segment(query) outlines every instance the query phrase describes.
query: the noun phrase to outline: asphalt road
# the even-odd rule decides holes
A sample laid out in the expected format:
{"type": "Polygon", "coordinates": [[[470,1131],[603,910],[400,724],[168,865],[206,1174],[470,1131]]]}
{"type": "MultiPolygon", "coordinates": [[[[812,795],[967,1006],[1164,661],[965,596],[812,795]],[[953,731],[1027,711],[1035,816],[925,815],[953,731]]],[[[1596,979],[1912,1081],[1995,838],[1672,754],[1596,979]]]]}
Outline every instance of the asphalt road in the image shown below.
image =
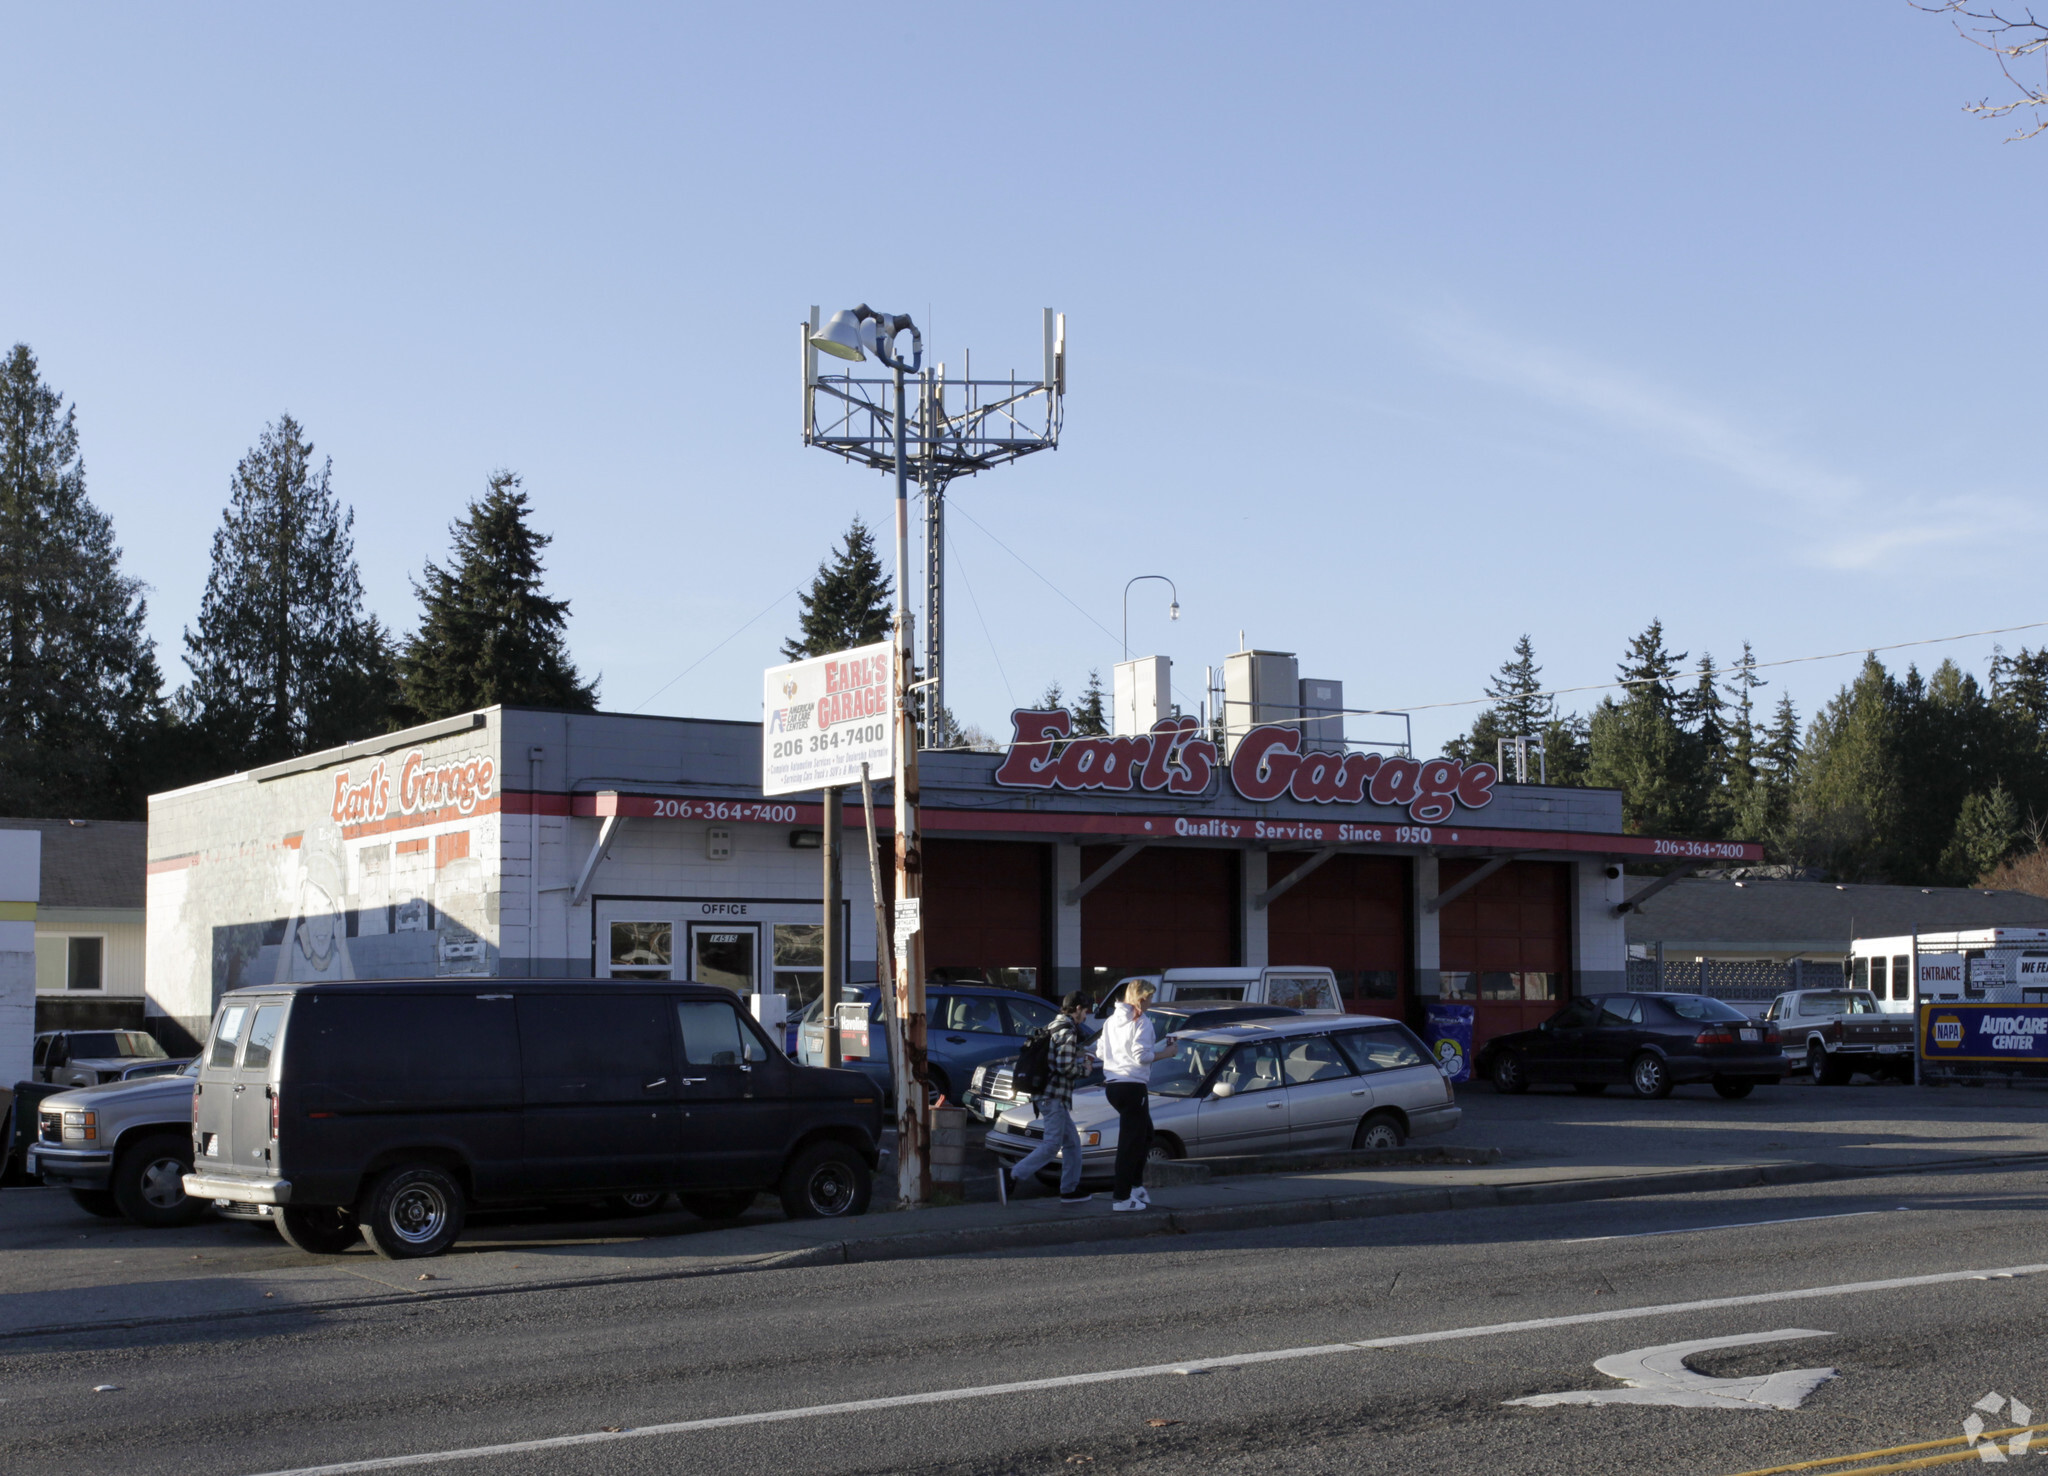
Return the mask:
{"type": "Polygon", "coordinates": [[[2047,1412],[2048,1173],[1959,1173],[1730,1194],[1420,1216],[1049,1252],[819,1268],[0,1342],[0,1470],[41,1473],[274,1472],[360,1462],[424,1472],[1165,1472],[1734,1472],[1960,1435],[1973,1403],[1993,1391],[2047,1412]],[[1593,1362],[1647,1346],[1786,1330],[1824,1335],[1697,1354],[1690,1366],[1723,1379],[1812,1367],[1838,1370],[1797,1408],[1513,1407],[1505,1399],[1617,1386],[1593,1362]],[[942,1398],[645,1435],[647,1426],[936,1394],[942,1398]],[[613,1439],[391,1466],[383,1459],[615,1432],[613,1439]],[[1174,1374],[1194,1361],[1279,1351],[1296,1355],[1174,1374]],[[962,1391],[1072,1375],[1086,1378],[1051,1389],[962,1391]],[[1836,1290],[1854,1284],[1957,1273],[1935,1284],[1836,1290]],[[2044,1274],[1978,1281],[1968,1274],[2039,1264],[2044,1274]],[[1419,1334],[1446,1336],[1379,1347],[1326,1347],[1419,1334]],[[1748,1297],[1751,1304],[1643,1310],[1748,1297]]]}

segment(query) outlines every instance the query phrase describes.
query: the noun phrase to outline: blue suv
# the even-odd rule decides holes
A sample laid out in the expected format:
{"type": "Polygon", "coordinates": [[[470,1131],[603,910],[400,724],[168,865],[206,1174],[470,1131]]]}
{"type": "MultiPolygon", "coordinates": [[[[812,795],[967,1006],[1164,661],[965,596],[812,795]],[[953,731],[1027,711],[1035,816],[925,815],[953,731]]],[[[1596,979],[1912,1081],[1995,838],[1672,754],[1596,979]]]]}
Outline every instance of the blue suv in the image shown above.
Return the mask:
{"type": "MultiPolygon", "coordinates": [[[[932,1088],[958,1104],[981,1064],[1016,1055],[1032,1031],[1048,1026],[1058,1013],[1054,1003],[1012,989],[935,982],[927,986],[927,1050],[932,1088]]],[[[886,1024],[874,985],[851,985],[842,990],[842,1004],[865,1003],[869,1022],[865,1054],[858,1035],[842,1032],[844,1065],[865,1071],[885,1093],[892,1090],[886,1024]]],[[[819,1001],[812,1001],[799,1019],[797,1057],[805,1065],[824,1064],[824,1034],[819,1001]]]]}

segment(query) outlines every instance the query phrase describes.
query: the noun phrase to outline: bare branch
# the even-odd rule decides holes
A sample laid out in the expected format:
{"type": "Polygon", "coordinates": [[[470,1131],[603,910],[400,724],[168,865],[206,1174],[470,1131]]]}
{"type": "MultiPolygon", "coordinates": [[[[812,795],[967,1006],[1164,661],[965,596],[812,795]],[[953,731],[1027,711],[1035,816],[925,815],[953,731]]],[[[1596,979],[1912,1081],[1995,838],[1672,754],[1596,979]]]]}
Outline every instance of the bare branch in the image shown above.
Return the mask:
{"type": "MultiPolygon", "coordinates": [[[[1972,44],[1997,56],[2002,73],[2021,97],[1996,105],[1987,98],[1964,106],[1964,111],[1986,118],[2003,118],[2019,110],[2048,108],[2048,24],[2036,18],[2031,8],[2009,14],[1995,7],[1975,8],[1982,0],[1945,0],[1936,4],[1924,4],[1917,0],[1908,2],[1925,13],[1950,15],[1957,33],[1972,44]],[[2023,81],[2013,72],[2014,64],[2040,60],[2044,67],[2044,83],[2039,87],[2023,81]]],[[[2023,140],[2048,131],[2048,118],[2036,111],[2034,127],[2009,137],[2007,141],[2023,140]]]]}

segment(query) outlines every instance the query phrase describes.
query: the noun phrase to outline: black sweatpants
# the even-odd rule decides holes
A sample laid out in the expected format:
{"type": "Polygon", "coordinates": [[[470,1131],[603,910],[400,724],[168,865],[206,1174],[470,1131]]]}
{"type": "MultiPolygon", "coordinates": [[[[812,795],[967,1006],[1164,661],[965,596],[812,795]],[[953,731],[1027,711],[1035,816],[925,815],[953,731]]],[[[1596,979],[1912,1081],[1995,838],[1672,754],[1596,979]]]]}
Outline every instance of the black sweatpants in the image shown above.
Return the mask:
{"type": "Polygon", "coordinates": [[[1110,1082],[1104,1087],[1107,1100],[1119,1115],[1118,1142],[1114,1171],[1114,1195],[1118,1202],[1130,1198],[1133,1190],[1141,1184],[1154,1135],[1149,1109],[1149,1090],[1146,1085],[1130,1082],[1110,1082]]]}

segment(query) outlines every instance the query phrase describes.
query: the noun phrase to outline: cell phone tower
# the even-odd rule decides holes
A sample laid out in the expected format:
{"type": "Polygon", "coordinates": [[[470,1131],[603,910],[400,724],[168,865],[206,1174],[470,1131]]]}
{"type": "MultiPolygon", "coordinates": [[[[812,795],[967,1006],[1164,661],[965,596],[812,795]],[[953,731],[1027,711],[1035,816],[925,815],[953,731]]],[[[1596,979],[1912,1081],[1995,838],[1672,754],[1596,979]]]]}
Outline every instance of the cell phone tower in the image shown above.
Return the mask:
{"type": "MultiPolygon", "coordinates": [[[[925,567],[921,741],[923,747],[945,747],[951,736],[940,731],[945,706],[945,498],[951,482],[1057,446],[1062,422],[1066,372],[1065,316],[1044,309],[1042,372],[1037,379],[973,377],[970,351],[960,378],[949,377],[944,363],[917,369],[914,402],[903,425],[906,468],[916,482],[924,505],[925,567]]],[[[814,305],[802,329],[803,441],[879,471],[894,473],[898,416],[905,415],[905,405],[892,402],[893,374],[820,373],[820,344],[839,358],[858,363],[876,355],[875,323],[879,316],[861,308],[835,314],[821,333],[819,308],[814,305]]],[[[906,318],[896,317],[894,327],[915,332],[906,318]]]]}

